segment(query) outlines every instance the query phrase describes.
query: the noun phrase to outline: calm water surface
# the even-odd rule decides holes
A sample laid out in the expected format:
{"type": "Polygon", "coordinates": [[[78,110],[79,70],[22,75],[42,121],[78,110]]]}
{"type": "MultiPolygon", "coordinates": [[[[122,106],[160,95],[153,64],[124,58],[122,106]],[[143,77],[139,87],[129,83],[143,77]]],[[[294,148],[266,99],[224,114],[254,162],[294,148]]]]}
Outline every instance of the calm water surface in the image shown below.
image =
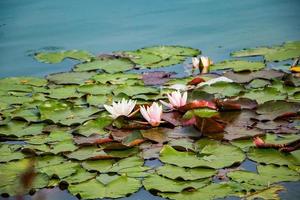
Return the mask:
{"type": "MultiPolygon", "coordinates": [[[[91,0],[87,1],[55,0],[0,0],[0,77],[28,75],[35,76],[43,76],[50,73],[69,70],[76,62],[68,60],[56,65],[49,65],[36,62],[32,57],[33,52],[44,50],[84,49],[96,53],[108,53],[115,50],[131,50],[150,45],[161,44],[172,44],[185,45],[201,49],[204,54],[209,56],[215,61],[229,58],[230,52],[241,48],[276,44],[290,40],[300,40],[300,0],[294,0],[150,0],[91,0]]],[[[57,188],[53,190],[42,190],[47,200],[56,200],[63,199],[72,200],[77,198],[71,196],[65,191],[61,191],[57,188]]],[[[282,193],[282,199],[300,199],[300,183],[287,183],[288,192],[282,193]]],[[[154,196],[143,190],[125,199],[138,200],[162,199],[154,196]]],[[[247,162],[242,165],[250,170],[256,169],[251,162],[247,162]]],[[[26,199],[33,198],[26,195],[26,199]]],[[[34,199],[39,199],[35,194],[34,199]]]]}

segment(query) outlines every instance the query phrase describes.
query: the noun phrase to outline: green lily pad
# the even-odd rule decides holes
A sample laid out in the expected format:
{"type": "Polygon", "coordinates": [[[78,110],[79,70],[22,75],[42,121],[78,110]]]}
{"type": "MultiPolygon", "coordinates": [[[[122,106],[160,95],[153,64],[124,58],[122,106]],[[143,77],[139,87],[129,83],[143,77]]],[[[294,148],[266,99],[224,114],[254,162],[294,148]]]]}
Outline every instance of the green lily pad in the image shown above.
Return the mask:
{"type": "Polygon", "coordinates": [[[75,145],[73,141],[73,139],[69,140],[66,140],[57,142],[53,144],[51,144],[51,148],[50,152],[56,154],[64,152],[72,152],[78,148],[79,147],[75,145]]]}
{"type": "Polygon", "coordinates": [[[125,94],[129,96],[132,96],[142,94],[157,94],[159,93],[158,89],[151,87],[140,86],[136,86],[120,85],[122,86],[118,86],[115,90],[114,88],[113,93],[116,95],[122,94],[121,93],[125,94]]]}
{"type": "Polygon", "coordinates": [[[182,181],[169,179],[155,174],[145,178],[143,181],[143,186],[144,186],[146,190],[154,190],[164,192],[180,192],[188,188],[192,188],[196,189],[201,188],[209,184],[210,180],[211,179],[205,179],[189,181],[182,181]]]}
{"type": "Polygon", "coordinates": [[[134,63],[129,60],[130,59],[122,58],[109,58],[111,59],[105,58],[101,59],[98,59],[91,62],[84,63],[76,65],[73,70],[78,72],[87,71],[99,70],[99,69],[111,74],[119,72],[127,71],[134,68],[134,63]]]}
{"type": "Polygon", "coordinates": [[[223,198],[227,196],[240,196],[240,194],[234,191],[236,187],[237,186],[233,187],[231,183],[212,183],[207,186],[194,191],[185,191],[178,193],[159,193],[159,195],[165,198],[167,198],[177,200],[197,200],[201,199],[206,200],[212,200],[220,198],[223,198]]]}
{"type": "Polygon", "coordinates": [[[57,101],[56,101],[50,100],[52,101],[47,101],[40,105],[39,108],[42,120],[50,120],[54,122],[55,123],[60,123],[65,125],[69,125],[78,123],[82,123],[90,119],[91,119],[91,115],[96,113],[100,111],[96,108],[92,107],[83,107],[85,106],[71,108],[69,104],[57,101]]]}
{"type": "Polygon", "coordinates": [[[267,200],[269,199],[276,200],[280,200],[279,194],[278,193],[286,189],[282,186],[280,185],[276,185],[268,188],[254,193],[249,195],[247,195],[245,199],[248,200],[263,199],[267,200]]]}
{"type": "Polygon", "coordinates": [[[205,108],[199,108],[201,109],[196,109],[190,110],[185,113],[183,117],[185,119],[190,119],[195,116],[203,118],[210,118],[219,114],[218,113],[216,110],[205,108]]]}
{"type": "Polygon", "coordinates": [[[67,58],[83,61],[90,61],[93,57],[93,55],[86,51],[78,50],[67,50],[69,51],[53,52],[45,52],[37,53],[34,57],[37,61],[45,63],[49,63],[54,64],[62,62],[63,60],[67,58]]]}
{"type": "Polygon", "coordinates": [[[103,106],[106,102],[107,104],[108,98],[108,97],[104,95],[87,95],[86,102],[90,105],[100,107],[98,106],[103,106]]]}
{"type": "Polygon", "coordinates": [[[30,97],[26,96],[0,96],[0,102],[3,104],[9,105],[16,104],[22,104],[31,102],[34,100],[30,97]]]}
{"type": "Polygon", "coordinates": [[[90,79],[91,77],[95,75],[95,73],[91,72],[62,72],[64,73],[59,73],[51,74],[46,77],[49,81],[54,83],[57,84],[74,84],[79,85],[84,83],[90,79]]]}
{"type": "Polygon", "coordinates": [[[116,198],[123,197],[129,194],[136,192],[141,186],[141,184],[139,180],[132,178],[131,178],[124,176],[118,176],[120,177],[116,178],[107,184],[106,185],[95,179],[90,180],[85,182],[74,185],[70,185],[68,188],[70,192],[74,195],[79,194],[81,198],[86,199],[107,198],[116,198]]]}
{"type": "Polygon", "coordinates": [[[255,79],[251,81],[247,86],[249,88],[261,88],[271,84],[270,81],[262,79],[255,79]]]}
{"type": "Polygon", "coordinates": [[[157,174],[172,179],[178,179],[180,178],[184,180],[194,180],[206,178],[214,176],[216,174],[216,170],[205,168],[184,168],[166,164],[166,165],[160,167],[156,169],[157,174]]]}
{"type": "Polygon", "coordinates": [[[251,49],[247,49],[239,51],[233,52],[231,55],[234,57],[238,57],[257,56],[264,56],[265,60],[268,61],[281,61],[290,59],[295,58],[300,56],[300,41],[295,41],[293,42],[287,42],[280,46],[266,47],[260,47],[251,49]]]}
{"type": "Polygon", "coordinates": [[[47,84],[47,80],[43,78],[35,77],[19,76],[21,77],[9,77],[1,79],[0,80],[0,85],[2,85],[2,84],[7,86],[8,85],[17,85],[21,87],[22,85],[24,86],[29,85],[27,86],[32,86],[41,87],[46,85],[47,84]]]}
{"type": "Polygon", "coordinates": [[[39,168],[39,171],[46,174],[50,177],[55,176],[60,177],[58,178],[62,179],[69,176],[74,174],[80,169],[80,165],[79,164],[74,162],[69,161],[67,162],[66,162],[54,165],[46,166],[39,168]]]}
{"type": "MultiPolygon", "coordinates": [[[[30,159],[23,159],[16,161],[12,162],[8,162],[4,164],[0,164],[0,177],[1,181],[0,186],[0,194],[6,193],[10,195],[15,195],[19,192],[22,187],[20,184],[20,178],[21,174],[22,174],[28,170],[31,162],[30,159]]],[[[37,188],[42,188],[48,185],[48,179],[49,179],[47,175],[39,173],[38,172],[35,178],[31,187],[34,188],[39,189],[37,188]]],[[[28,188],[27,190],[22,192],[28,193],[28,188]]]]}
{"type": "Polygon", "coordinates": [[[27,109],[25,107],[21,106],[21,107],[17,109],[10,113],[10,117],[13,119],[23,119],[27,121],[28,122],[35,122],[40,121],[39,110],[37,108],[33,108],[27,109]]]}
{"type": "Polygon", "coordinates": [[[279,151],[275,149],[266,149],[250,148],[250,149],[247,155],[248,155],[249,159],[253,160],[260,163],[272,164],[283,165],[300,165],[300,153],[299,155],[300,150],[299,149],[297,154],[296,152],[298,151],[291,153],[284,153],[279,151]]]}
{"type": "Polygon", "coordinates": [[[217,63],[211,66],[210,69],[212,71],[216,70],[233,69],[233,71],[237,72],[246,71],[256,71],[264,68],[265,66],[266,65],[262,62],[253,62],[241,60],[227,60],[219,63],[217,63]]]}
{"type": "Polygon", "coordinates": [[[61,87],[51,88],[47,91],[49,91],[49,93],[48,97],[56,99],[63,99],[74,98],[78,98],[84,95],[82,94],[77,93],[77,86],[68,85],[70,86],[65,86],[61,87]]]}
{"type": "Polygon", "coordinates": [[[6,162],[14,160],[18,160],[24,158],[25,156],[24,154],[11,148],[14,145],[1,144],[0,149],[0,162],[6,162]]]}
{"type": "Polygon", "coordinates": [[[112,119],[110,117],[106,116],[91,120],[90,120],[81,125],[77,130],[77,133],[83,135],[87,137],[93,134],[101,134],[99,135],[107,134],[107,131],[104,130],[104,128],[112,123],[112,119]]]}
{"type": "Polygon", "coordinates": [[[6,124],[2,126],[0,126],[0,134],[2,135],[9,136],[24,137],[22,136],[35,135],[42,134],[43,128],[44,128],[44,124],[34,124],[28,125],[28,123],[19,121],[11,121],[6,124]]]}
{"type": "Polygon", "coordinates": [[[216,143],[211,143],[204,146],[201,151],[200,155],[190,152],[181,152],[177,151],[169,145],[165,145],[161,151],[159,159],[163,162],[176,165],[180,167],[187,167],[191,168],[198,167],[208,167],[217,169],[230,166],[235,163],[239,163],[243,161],[245,157],[244,153],[238,148],[230,145],[225,145],[214,142],[216,143]]]}
{"type": "Polygon", "coordinates": [[[84,168],[90,171],[98,171],[102,173],[107,173],[112,166],[116,161],[114,160],[109,159],[105,160],[88,160],[83,162],[82,165],[84,168]]]}
{"type": "Polygon", "coordinates": [[[76,173],[71,176],[69,176],[62,179],[67,182],[69,184],[74,184],[79,183],[95,178],[97,175],[97,173],[92,173],[88,172],[84,169],[83,168],[79,168],[76,172],[76,173]]]}
{"type": "Polygon", "coordinates": [[[240,170],[227,173],[227,175],[230,179],[239,183],[247,190],[256,189],[261,189],[265,188],[265,187],[277,182],[290,181],[295,181],[300,180],[300,175],[296,172],[292,170],[287,167],[281,166],[280,167],[273,165],[268,165],[264,166],[262,165],[257,166],[258,174],[253,172],[240,170]]]}
{"type": "Polygon", "coordinates": [[[106,95],[111,94],[115,87],[114,86],[98,84],[89,84],[85,85],[81,85],[81,86],[77,88],[78,92],[87,94],[98,95],[106,95]]]}
{"type": "Polygon", "coordinates": [[[251,99],[256,100],[258,104],[262,104],[268,101],[275,100],[282,100],[286,99],[286,95],[279,92],[277,89],[269,87],[266,87],[262,89],[258,89],[252,90],[244,94],[243,97],[251,99]]]}
{"type": "Polygon", "coordinates": [[[244,90],[244,89],[241,85],[236,83],[219,82],[209,86],[207,85],[196,90],[198,90],[203,91],[210,94],[214,94],[217,98],[220,97],[229,97],[238,95],[240,92],[244,90]]]}
{"type": "Polygon", "coordinates": [[[115,84],[124,84],[125,81],[128,85],[128,80],[133,80],[138,81],[143,77],[139,74],[123,73],[106,74],[108,73],[101,73],[92,77],[92,79],[99,83],[106,84],[106,83],[115,84]]]}

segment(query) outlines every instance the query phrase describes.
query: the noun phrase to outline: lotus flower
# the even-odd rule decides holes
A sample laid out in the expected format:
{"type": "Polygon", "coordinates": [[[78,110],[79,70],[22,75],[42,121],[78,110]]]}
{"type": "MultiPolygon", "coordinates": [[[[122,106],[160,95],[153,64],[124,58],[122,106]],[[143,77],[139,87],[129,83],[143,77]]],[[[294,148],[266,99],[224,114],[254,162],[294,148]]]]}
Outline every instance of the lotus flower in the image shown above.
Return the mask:
{"type": "Polygon", "coordinates": [[[199,58],[195,57],[193,57],[192,60],[192,64],[194,68],[199,68],[200,61],[199,58]]]}
{"type": "Polygon", "coordinates": [[[146,108],[143,106],[140,107],[140,111],[143,117],[147,120],[150,125],[155,126],[159,126],[159,125],[162,121],[161,122],[162,110],[162,106],[159,106],[155,101],[150,107],[146,107],[146,108]]]}
{"type": "Polygon", "coordinates": [[[201,65],[202,69],[201,73],[204,74],[208,73],[209,71],[209,67],[212,63],[213,65],[213,63],[209,58],[205,56],[201,56],[200,59],[201,63],[200,61],[200,67],[201,65]]]}
{"type": "Polygon", "coordinates": [[[111,114],[110,116],[114,119],[115,119],[120,116],[126,116],[128,117],[134,108],[136,104],[136,101],[130,100],[128,100],[128,101],[123,98],[122,100],[117,102],[113,102],[112,106],[106,105],[104,105],[104,108],[111,114]]]}
{"type": "Polygon", "coordinates": [[[167,94],[168,98],[168,99],[170,103],[167,103],[161,100],[160,102],[164,105],[171,109],[178,108],[183,106],[186,105],[187,99],[187,92],[184,92],[182,96],[180,92],[181,91],[176,91],[174,92],[170,93],[172,94],[167,94]]]}
{"type": "Polygon", "coordinates": [[[260,137],[255,137],[253,141],[254,145],[257,147],[263,146],[265,143],[260,137]]]}

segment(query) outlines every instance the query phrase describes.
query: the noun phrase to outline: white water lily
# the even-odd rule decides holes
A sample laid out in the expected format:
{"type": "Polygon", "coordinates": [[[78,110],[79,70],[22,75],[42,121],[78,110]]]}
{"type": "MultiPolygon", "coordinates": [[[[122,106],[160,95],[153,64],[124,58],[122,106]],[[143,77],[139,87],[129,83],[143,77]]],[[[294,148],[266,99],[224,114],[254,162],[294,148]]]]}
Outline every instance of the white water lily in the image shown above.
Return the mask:
{"type": "Polygon", "coordinates": [[[208,57],[204,56],[201,56],[200,59],[201,63],[200,61],[200,65],[202,68],[201,74],[205,74],[209,72],[209,66],[213,64],[212,59],[211,61],[208,57]]]}
{"type": "Polygon", "coordinates": [[[104,108],[111,114],[110,116],[114,119],[115,119],[120,116],[126,116],[128,117],[130,115],[136,104],[136,101],[130,100],[125,100],[124,97],[121,101],[115,102],[112,103],[112,106],[106,105],[104,105],[104,108]]]}
{"type": "Polygon", "coordinates": [[[200,61],[199,58],[195,57],[193,57],[192,60],[192,64],[194,68],[199,68],[200,61]]]}
{"type": "Polygon", "coordinates": [[[146,108],[143,106],[140,107],[140,111],[142,115],[147,121],[150,125],[155,126],[159,126],[159,125],[162,121],[161,122],[162,112],[162,106],[159,106],[155,101],[150,107],[146,107],[146,108]]]}
{"type": "Polygon", "coordinates": [[[217,78],[216,78],[208,80],[209,81],[201,82],[202,83],[198,84],[198,88],[199,87],[207,85],[209,86],[219,82],[232,82],[234,81],[226,77],[222,76],[217,78]]]}
{"type": "Polygon", "coordinates": [[[187,92],[185,92],[181,95],[180,91],[175,91],[170,94],[167,94],[168,99],[169,101],[169,103],[165,102],[161,100],[160,102],[164,105],[171,109],[178,108],[183,106],[186,105],[187,99],[187,92]]]}

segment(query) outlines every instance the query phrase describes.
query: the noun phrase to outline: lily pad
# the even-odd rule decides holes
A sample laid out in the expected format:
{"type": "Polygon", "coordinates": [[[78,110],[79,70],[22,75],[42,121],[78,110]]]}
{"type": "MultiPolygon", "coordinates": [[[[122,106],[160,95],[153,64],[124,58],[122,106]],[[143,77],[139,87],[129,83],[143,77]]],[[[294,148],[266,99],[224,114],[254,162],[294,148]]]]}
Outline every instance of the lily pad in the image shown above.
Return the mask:
{"type": "Polygon", "coordinates": [[[102,117],[92,120],[90,120],[81,125],[77,130],[77,134],[78,133],[85,136],[89,136],[93,134],[98,134],[100,135],[107,134],[107,131],[104,130],[104,128],[112,123],[112,119],[109,117],[102,117]]]}
{"type": "Polygon", "coordinates": [[[73,195],[75,195],[79,194],[81,198],[86,199],[108,198],[116,198],[123,197],[129,194],[136,192],[141,186],[141,184],[139,180],[132,178],[131,178],[124,176],[118,176],[120,177],[116,178],[107,184],[106,185],[95,179],[90,180],[85,182],[69,186],[68,189],[73,195]]]}
{"type": "Polygon", "coordinates": [[[78,50],[67,50],[69,51],[53,52],[44,52],[38,53],[34,56],[36,60],[40,61],[38,62],[49,63],[54,64],[62,62],[64,59],[69,58],[82,61],[90,61],[93,57],[93,55],[86,51],[78,50]]]}
{"type": "Polygon", "coordinates": [[[50,120],[54,122],[55,123],[60,123],[65,125],[69,125],[78,123],[82,123],[90,119],[92,114],[99,112],[99,110],[93,107],[88,107],[88,108],[83,106],[81,107],[77,107],[71,108],[69,104],[57,101],[47,101],[45,102],[39,106],[39,108],[41,115],[41,119],[44,120],[50,120]]]}
{"type": "Polygon", "coordinates": [[[185,119],[190,119],[195,116],[203,118],[210,118],[219,114],[218,113],[216,110],[205,108],[199,108],[201,109],[196,109],[190,110],[185,113],[183,117],[185,119]]]}
{"type": "Polygon", "coordinates": [[[211,66],[210,69],[212,71],[216,70],[233,69],[233,71],[237,72],[246,71],[256,71],[264,68],[265,66],[265,64],[261,62],[253,62],[241,60],[227,60],[219,63],[217,63],[211,66]]]}
{"type": "Polygon", "coordinates": [[[230,166],[235,163],[239,163],[243,161],[245,157],[244,153],[238,148],[230,145],[224,145],[216,142],[209,144],[205,145],[201,151],[200,155],[190,152],[181,152],[177,151],[173,148],[171,146],[165,145],[161,151],[159,159],[163,162],[176,165],[180,167],[187,167],[191,168],[198,167],[208,167],[217,169],[230,166]]]}
{"type": "Polygon", "coordinates": [[[132,96],[142,94],[157,94],[159,93],[158,89],[151,87],[140,86],[136,86],[120,85],[122,86],[118,86],[115,90],[114,88],[113,93],[116,95],[122,94],[121,93],[125,94],[129,96],[132,96]]]}
{"type": "Polygon", "coordinates": [[[160,167],[156,169],[157,174],[172,179],[180,179],[180,178],[184,180],[194,180],[206,178],[214,176],[216,174],[216,170],[205,168],[184,168],[166,164],[166,165],[160,167]]]}
{"type": "Polygon", "coordinates": [[[122,58],[109,58],[111,59],[105,58],[106,59],[102,58],[103,59],[98,59],[91,62],[84,63],[76,65],[74,69],[73,70],[78,72],[87,71],[99,70],[99,69],[111,74],[119,72],[127,71],[134,68],[134,63],[129,60],[130,59],[122,58]]]}
{"type": "Polygon", "coordinates": [[[98,84],[89,84],[85,85],[81,85],[78,89],[77,88],[78,92],[87,94],[96,95],[106,95],[111,94],[115,87],[114,86],[98,84]]]}
{"type": "Polygon", "coordinates": [[[235,83],[219,82],[209,86],[207,85],[196,90],[198,90],[203,91],[210,94],[214,94],[217,98],[236,96],[237,95],[242,91],[245,89],[241,86],[242,85],[235,83]]]}
{"type": "Polygon", "coordinates": [[[106,83],[115,84],[124,84],[125,81],[128,85],[129,80],[133,80],[139,82],[139,80],[143,77],[139,74],[125,73],[117,73],[111,74],[105,73],[101,73],[92,77],[92,79],[99,83],[106,84],[106,83]]]}
{"type": "Polygon", "coordinates": [[[0,126],[0,134],[2,135],[9,136],[24,137],[22,136],[35,135],[42,134],[43,128],[44,128],[44,124],[34,124],[28,125],[28,123],[19,121],[11,121],[6,124],[7,125],[0,126]]]}
{"type": "Polygon", "coordinates": [[[262,89],[258,89],[252,90],[244,94],[243,97],[251,99],[256,100],[258,104],[262,104],[268,101],[277,100],[283,100],[287,98],[288,97],[284,94],[280,93],[277,89],[269,87],[266,87],[262,89]]]}
{"type": "Polygon", "coordinates": [[[247,49],[239,51],[233,52],[231,55],[234,57],[256,56],[260,56],[258,55],[264,56],[265,60],[268,61],[281,61],[294,58],[300,56],[300,41],[296,41],[292,42],[287,42],[282,45],[278,46],[268,47],[260,47],[252,49],[247,49]]]}
{"type": "Polygon", "coordinates": [[[272,164],[283,165],[300,165],[300,153],[299,155],[300,150],[297,151],[292,153],[287,153],[281,152],[275,149],[266,149],[250,148],[250,149],[247,155],[250,159],[260,163],[272,164]]]}
{"type": "Polygon", "coordinates": [[[91,72],[65,72],[61,73],[51,74],[45,77],[50,81],[56,84],[74,84],[79,85],[84,83],[90,79],[91,77],[95,75],[95,73],[91,72]]]}
{"type": "Polygon", "coordinates": [[[22,153],[11,148],[13,146],[11,145],[1,144],[0,149],[0,162],[6,162],[14,160],[18,160],[24,158],[25,156],[26,155],[22,153]]]}
{"type": "Polygon", "coordinates": [[[180,192],[188,188],[192,188],[196,189],[201,188],[209,184],[210,180],[208,179],[197,180],[189,181],[182,181],[169,179],[155,174],[145,178],[143,181],[143,186],[144,186],[146,190],[154,190],[164,192],[180,192]]]}

